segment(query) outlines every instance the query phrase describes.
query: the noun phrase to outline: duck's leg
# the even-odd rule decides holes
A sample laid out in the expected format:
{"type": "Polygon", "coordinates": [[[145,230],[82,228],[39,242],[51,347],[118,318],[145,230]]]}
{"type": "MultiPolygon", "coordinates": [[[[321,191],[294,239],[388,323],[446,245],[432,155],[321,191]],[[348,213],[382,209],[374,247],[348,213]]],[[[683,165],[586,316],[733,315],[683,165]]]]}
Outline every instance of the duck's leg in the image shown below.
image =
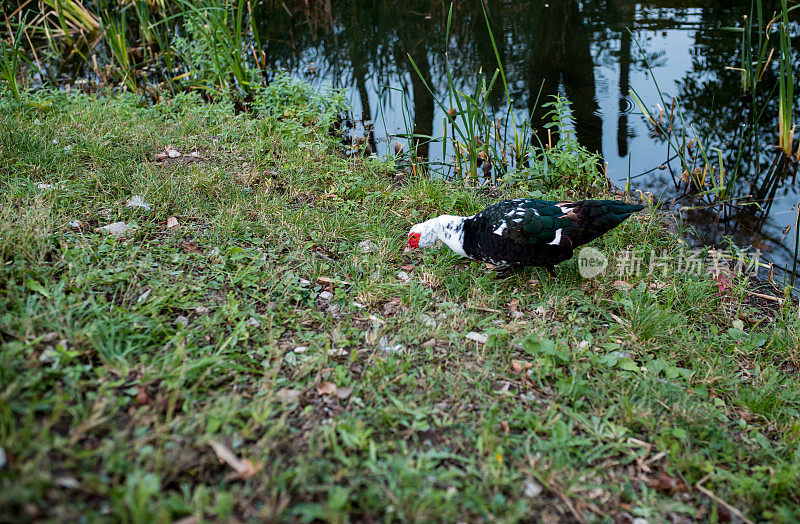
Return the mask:
{"type": "Polygon", "coordinates": [[[509,277],[515,272],[516,268],[515,266],[508,265],[504,266],[496,266],[492,269],[495,273],[497,279],[504,279],[509,277]]]}

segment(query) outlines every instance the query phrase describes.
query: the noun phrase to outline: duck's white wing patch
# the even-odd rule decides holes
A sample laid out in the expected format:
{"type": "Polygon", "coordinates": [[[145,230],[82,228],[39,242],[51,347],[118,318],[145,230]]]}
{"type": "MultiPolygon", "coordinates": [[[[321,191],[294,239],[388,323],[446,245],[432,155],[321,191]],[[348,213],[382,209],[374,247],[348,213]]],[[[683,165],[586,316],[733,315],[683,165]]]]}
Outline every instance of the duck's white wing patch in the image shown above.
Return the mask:
{"type": "Polygon", "coordinates": [[[505,220],[501,220],[500,224],[497,228],[493,230],[493,233],[497,235],[502,236],[508,226],[507,222],[505,220]]]}
{"type": "Polygon", "coordinates": [[[560,245],[561,240],[562,236],[562,229],[564,228],[560,228],[556,230],[556,232],[555,237],[553,241],[549,242],[549,245],[560,245]]]}

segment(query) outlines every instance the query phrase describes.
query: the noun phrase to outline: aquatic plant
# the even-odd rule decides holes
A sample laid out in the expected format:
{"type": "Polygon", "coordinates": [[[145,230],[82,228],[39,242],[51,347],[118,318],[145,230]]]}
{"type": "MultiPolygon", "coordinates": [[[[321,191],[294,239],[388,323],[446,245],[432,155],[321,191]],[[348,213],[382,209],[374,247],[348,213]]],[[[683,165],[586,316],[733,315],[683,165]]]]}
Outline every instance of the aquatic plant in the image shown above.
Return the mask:
{"type": "Polygon", "coordinates": [[[209,0],[199,3],[181,0],[180,3],[184,10],[184,28],[187,36],[175,39],[175,46],[189,70],[195,87],[211,93],[225,93],[240,101],[252,97],[257,86],[263,84],[263,80],[257,68],[251,66],[246,56],[246,49],[243,30],[245,13],[245,0],[239,0],[232,13],[227,2],[216,2],[209,0]]]}

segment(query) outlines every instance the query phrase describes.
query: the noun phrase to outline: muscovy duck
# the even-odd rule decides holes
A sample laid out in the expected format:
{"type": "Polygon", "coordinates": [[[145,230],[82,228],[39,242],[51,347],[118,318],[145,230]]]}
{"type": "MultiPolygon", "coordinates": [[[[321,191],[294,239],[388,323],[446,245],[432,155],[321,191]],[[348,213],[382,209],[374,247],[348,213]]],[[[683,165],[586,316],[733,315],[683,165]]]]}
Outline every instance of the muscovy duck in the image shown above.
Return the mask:
{"type": "Polygon", "coordinates": [[[552,275],[554,265],[571,258],[574,249],[597,238],[620,224],[632,214],[641,210],[645,206],[610,200],[587,200],[572,202],[559,202],[530,199],[514,199],[497,203],[474,215],[466,217],[443,215],[415,225],[410,229],[405,251],[432,246],[438,238],[459,255],[491,263],[500,271],[523,266],[534,266],[545,267],[552,275]]]}

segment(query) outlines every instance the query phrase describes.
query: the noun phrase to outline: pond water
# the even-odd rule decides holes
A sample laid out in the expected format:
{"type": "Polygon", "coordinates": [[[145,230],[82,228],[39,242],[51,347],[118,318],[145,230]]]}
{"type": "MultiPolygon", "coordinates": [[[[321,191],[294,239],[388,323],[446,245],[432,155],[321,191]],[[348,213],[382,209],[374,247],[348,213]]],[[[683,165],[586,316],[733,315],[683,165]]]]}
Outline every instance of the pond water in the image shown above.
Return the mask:
{"type": "MultiPolygon", "coordinates": [[[[632,188],[650,191],[659,199],[672,200],[677,208],[697,205],[673,179],[681,172],[679,161],[669,159],[668,141],[649,126],[628,91],[632,88],[651,110],[679,99],[687,126],[693,126],[709,147],[720,147],[726,166],[733,166],[751,110],[748,96],[743,96],[739,72],[730,68],[741,66],[740,35],[726,28],[741,25],[751,8],[750,0],[714,1],[671,0],[642,3],[625,0],[486,2],[498,50],[504,64],[517,122],[527,117],[535,127],[542,117],[541,101],[554,94],[563,94],[572,105],[578,142],[604,156],[610,179],[623,188],[630,176],[632,188]],[[541,88],[539,108],[534,104],[541,88]]],[[[452,69],[455,84],[467,92],[474,91],[480,72],[492,72],[498,67],[480,2],[455,2],[449,37],[446,30],[449,1],[325,1],[315,2],[282,2],[263,4],[256,17],[270,67],[287,70],[318,86],[330,85],[346,89],[359,126],[373,122],[373,146],[380,155],[389,152],[396,135],[410,132],[441,137],[445,115],[410,64],[412,57],[439,100],[446,94],[445,51],[452,69]]],[[[795,222],[799,193],[793,176],[768,176],[777,140],[775,95],[763,99],[765,114],[760,120],[758,142],[745,146],[735,195],[758,201],[760,205],[730,205],[722,216],[711,210],[687,210],[682,214],[702,242],[718,245],[729,234],[739,246],[764,250],[767,259],[781,266],[792,266],[795,231],[785,234],[784,229],[795,222]]],[[[431,162],[453,162],[450,153],[443,157],[440,142],[420,150],[431,162]]],[[[496,89],[491,98],[497,114],[505,116],[503,89],[496,89]]],[[[768,90],[776,81],[771,70],[762,79],[768,90]]],[[[764,3],[765,14],[781,9],[778,2],[764,3]]]]}

